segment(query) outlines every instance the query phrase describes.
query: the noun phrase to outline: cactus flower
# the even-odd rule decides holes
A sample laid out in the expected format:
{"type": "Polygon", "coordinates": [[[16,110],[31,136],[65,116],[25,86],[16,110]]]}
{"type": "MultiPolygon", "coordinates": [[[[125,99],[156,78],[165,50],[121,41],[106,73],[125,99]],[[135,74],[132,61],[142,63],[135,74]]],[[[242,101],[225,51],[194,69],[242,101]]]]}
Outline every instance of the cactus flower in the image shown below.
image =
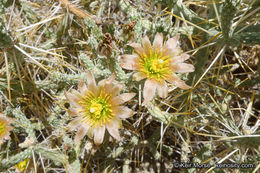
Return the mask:
{"type": "Polygon", "coordinates": [[[24,170],[27,170],[29,173],[29,168],[27,169],[25,168],[29,167],[27,165],[29,164],[30,160],[31,159],[27,158],[26,159],[20,162],[15,165],[16,171],[14,172],[18,172],[21,173],[26,171],[24,170]]]}
{"type": "Polygon", "coordinates": [[[186,73],[194,71],[194,66],[183,62],[190,57],[188,54],[182,52],[181,48],[177,44],[179,37],[177,36],[171,38],[163,45],[163,36],[161,33],[157,33],[155,37],[152,46],[147,36],[142,39],[141,44],[135,43],[128,44],[134,48],[134,53],[130,55],[128,54],[122,55],[121,60],[121,67],[128,70],[134,70],[135,72],[133,78],[137,81],[147,78],[144,84],[143,95],[144,99],[143,104],[147,104],[148,102],[152,100],[155,95],[156,91],[160,98],[167,98],[168,92],[167,81],[172,84],[182,89],[189,89],[190,87],[183,81],[179,79],[175,73],[186,73]]]}
{"type": "Polygon", "coordinates": [[[122,126],[121,120],[125,119],[133,115],[133,110],[121,105],[134,97],[136,93],[126,93],[118,95],[121,90],[123,86],[122,84],[113,85],[112,83],[115,78],[114,74],[107,79],[100,81],[96,86],[96,82],[91,72],[89,70],[87,73],[87,85],[80,79],[78,86],[78,90],[73,90],[70,92],[65,92],[65,95],[71,106],[69,110],[69,115],[76,117],[68,124],[68,128],[72,130],[77,130],[75,138],[75,142],[76,144],[87,134],[89,137],[94,138],[94,144],[102,144],[106,128],[112,138],[113,136],[116,140],[120,140],[119,128],[122,126]]]}
{"type": "Polygon", "coordinates": [[[14,127],[10,126],[10,124],[12,121],[12,120],[8,118],[4,115],[0,113],[0,147],[1,149],[1,145],[6,141],[4,140],[10,140],[10,132],[13,128],[14,127]]]}

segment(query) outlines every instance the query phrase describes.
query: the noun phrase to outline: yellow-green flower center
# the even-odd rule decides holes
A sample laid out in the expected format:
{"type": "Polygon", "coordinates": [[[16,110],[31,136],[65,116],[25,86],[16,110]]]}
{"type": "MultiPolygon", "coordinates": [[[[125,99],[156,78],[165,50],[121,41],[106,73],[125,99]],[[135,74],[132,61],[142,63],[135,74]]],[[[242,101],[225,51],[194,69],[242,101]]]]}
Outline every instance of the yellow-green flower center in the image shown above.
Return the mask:
{"type": "Polygon", "coordinates": [[[5,124],[4,123],[0,121],[0,136],[5,133],[5,124]]]}
{"type": "Polygon", "coordinates": [[[104,109],[102,104],[98,102],[95,100],[93,100],[90,106],[90,110],[89,108],[90,113],[95,115],[96,116],[100,116],[102,112],[103,108],[104,109]]]}
{"type": "Polygon", "coordinates": [[[146,74],[148,78],[155,79],[158,81],[164,80],[167,76],[171,75],[172,71],[170,68],[170,65],[169,56],[162,56],[162,52],[155,50],[156,51],[151,50],[149,54],[150,55],[145,54],[141,56],[140,61],[139,59],[140,70],[146,74]]]}
{"type": "Polygon", "coordinates": [[[19,169],[20,171],[24,171],[25,170],[27,165],[29,161],[28,157],[27,159],[23,160],[25,161],[20,162],[14,166],[18,167],[16,168],[19,169]]]}
{"type": "Polygon", "coordinates": [[[150,72],[152,73],[156,73],[160,72],[160,70],[163,66],[163,62],[165,62],[161,59],[156,60],[158,59],[156,59],[153,59],[151,62],[150,68],[150,72]]]}
{"type": "Polygon", "coordinates": [[[99,96],[94,96],[91,92],[86,95],[87,96],[82,97],[82,100],[78,103],[81,104],[83,108],[80,112],[81,112],[84,120],[89,122],[91,126],[95,126],[100,125],[100,126],[104,123],[109,122],[114,116],[113,112],[112,114],[111,104],[109,103],[111,96],[107,94],[100,93],[99,96]]]}

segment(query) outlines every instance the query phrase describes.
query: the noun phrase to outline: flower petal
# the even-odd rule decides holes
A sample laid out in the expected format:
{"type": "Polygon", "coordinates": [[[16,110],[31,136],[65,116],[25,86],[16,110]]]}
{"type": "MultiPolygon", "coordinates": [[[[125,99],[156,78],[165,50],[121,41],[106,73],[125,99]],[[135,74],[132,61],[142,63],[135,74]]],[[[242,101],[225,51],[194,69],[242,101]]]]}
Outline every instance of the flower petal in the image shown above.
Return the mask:
{"type": "Polygon", "coordinates": [[[191,57],[189,56],[191,55],[184,53],[182,53],[180,58],[182,62],[183,62],[191,57]]]}
{"type": "Polygon", "coordinates": [[[111,90],[113,86],[112,83],[115,79],[115,77],[116,77],[114,73],[107,79],[105,79],[99,82],[98,85],[98,86],[102,86],[105,91],[105,92],[110,93],[111,93],[111,90]]]}
{"type": "Polygon", "coordinates": [[[157,85],[157,82],[153,80],[147,79],[145,82],[143,91],[143,95],[144,99],[143,104],[145,105],[150,101],[152,100],[155,94],[156,89],[157,85]]]}
{"type": "Polygon", "coordinates": [[[164,98],[166,98],[168,94],[168,89],[167,84],[164,80],[162,84],[159,83],[157,87],[157,90],[159,97],[164,98]]]}
{"type": "Polygon", "coordinates": [[[119,141],[120,139],[119,129],[121,125],[121,120],[115,119],[113,120],[111,120],[107,125],[106,123],[106,127],[111,136],[112,136],[117,140],[119,141]]]}
{"type": "Polygon", "coordinates": [[[151,49],[151,44],[149,39],[146,35],[143,39],[142,37],[142,45],[144,49],[146,55],[147,54],[149,57],[151,49]]]}
{"type": "Polygon", "coordinates": [[[104,136],[105,132],[105,126],[98,126],[94,128],[93,132],[94,138],[94,142],[96,145],[100,145],[103,141],[104,136]]]}
{"type": "Polygon", "coordinates": [[[178,63],[174,65],[174,70],[175,72],[184,73],[193,72],[194,70],[194,66],[190,64],[184,63],[178,63]]]}
{"type": "Polygon", "coordinates": [[[153,43],[154,50],[156,50],[156,49],[160,51],[162,50],[163,40],[163,34],[161,33],[157,33],[155,36],[153,43]]]}
{"type": "Polygon", "coordinates": [[[112,86],[112,83],[115,79],[116,76],[114,72],[109,78],[101,80],[98,84],[98,86],[109,85],[111,84],[112,86]]]}
{"type": "Polygon", "coordinates": [[[176,48],[178,40],[179,40],[179,36],[177,34],[175,37],[168,39],[164,47],[163,57],[164,56],[171,54],[172,54],[176,51],[178,51],[176,48]]]}
{"type": "Polygon", "coordinates": [[[70,116],[74,117],[79,115],[79,114],[78,110],[81,108],[70,108],[68,111],[69,116],[70,116]]]}
{"type": "Polygon", "coordinates": [[[86,134],[89,128],[89,126],[85,124],[85,125],[80,127],[76,134],[74,141],[76,145],[80,142],[80,141],[86,134]]]}
{"type": "Polygon", "coordinates": [[[87,133],[88,137],[92,139],[93,137],[94,130],[95,128],[94,127],[90,127],[87,133]]]}
{"type": "Polygon", "coordinates": [[[174,85],[182,89],[189,89],[192,87],[188,85],[183,81],[181,80],[174,74],[174,75],[168,78],[167,77],[167,81],[168,81],[174,85]]]}
{"type": "Polygon", "coordinates": [[[138,73],[134,73],[133,78],[134,80],[139,81],[147,77],[143,72],[136,72],[138,73]]]}
{"type": "Polygon", "coordinates": [[[175,63],[181,63],[190,58],[190,55],[189,55],[185,53],[182,54],[178,56],[176,56],[174,57],[172,62],[175,63]]]}
{"type": "MultiPolygon", "coordinates": [[[[11,139],[10,134],[9,130],[8,132],[7,130],[7,128],[5,134],[2,138],[4,140],[10,140],[11,139]]],[[[12,129],[11,128],[11,130],[12,130],[12,129]]]]}
{"type": "Polygon", "coordinates": [[[143,55],[144,54],[144,50],[140,44],[138,43],[132,43],[128,44],[128,45],[134,48],[135,52],[139,54],[139,55],[143,55]]]}
{"type": "Polygon", "coordinates": [[[73,89],[72,91],[68,92],[65,91],[64,94],[67,99],[72,106],[76,107],[80,107],[81,106],[77,103],[81,100],[81,94],[77,91],[73,89]]]}
{"type": "Polygon", "coordinates": [[[130,109],[124,106],[114,106],[116,107],[112,107],[112,111],[115,115],[117,117],[121,119],[125,119],[130,117],[132,116],[134,112],[130,109]]]}
{"type": "Polygon", "coordinates": [[[116,96],[122,89],[123,88],[123,84],[118,84],[114,86],[113,87],[111,91],[112,97],[116,96]]]}
{"type": "Polygon", "coordinates": [[[107,83],[111,83],[115,80],[116,76],[116,74],[114,73],[107,79],[106,80],[107,83]]]}
{"type": "Polygon", "coordinates": [[[175,49],[177,45],[177,43],[179,39],[179,35],[177,35],[169,39],[166,43],[165,48],[168,49],[175,49]]]}
{"type": "Polygon", "coordinates": [[[130,70],[136,70],[137,68],[137,62],[138,56],[136,55],[131,55],[125,54],[127,55],[122,55],[121,59],[121,63],[120,66],[125,69],[130,70]]]}
{"type": "Polygon", "coordinates": [[[85,83],[81,78],[78,83],[78,88],[81,94],[83,95],[88,91],[87,87],[85,83]]]}
{"type": "Polygon", "coordinates": [[[82,118],[80,117],[78,117],[74,119],[67,125],[67,128],[71,130],[75,130],[77,127],[81,126],[81,124],[82,118]]]}
{"type": "Polygon", "coordinates": [[[118,105],[122,104],[132,99],[136,94],[137,93],[126,93],[122,94],[111,99],[111,104],[115,106],[118,105]]]}
{"type": "Polygon", "coordinates": [[[90,72],[92,71],[87,71],[87,75],[86,73],[87,79],[87,83],[88,89],[94,93],[97,93],[96,89],[97,87],[96,86],[96,82],[94,77],[92,73],[90,72]]]}

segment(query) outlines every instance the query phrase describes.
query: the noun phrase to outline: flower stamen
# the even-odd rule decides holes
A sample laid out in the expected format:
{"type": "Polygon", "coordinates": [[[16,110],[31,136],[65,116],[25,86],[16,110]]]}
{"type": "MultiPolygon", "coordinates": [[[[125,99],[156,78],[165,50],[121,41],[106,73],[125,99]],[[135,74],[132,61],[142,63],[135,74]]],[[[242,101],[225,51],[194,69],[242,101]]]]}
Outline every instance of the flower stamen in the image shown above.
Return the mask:
{"type": "Polygon", "coordinates": [[[169,62],[169,56],[162,56],[162,53],[158,51],[155,51],[151,50],[149,54],[150,55],[143,55],[139,62],[140,71],[144,72],[147,76],[148,78],[157,80],[159,83],[162,79],[163,80],[170,75],[172,70],[170,69],[169,62]]]}
{"type": "Polygon", "coordinates": [[[96,115],[94,116],[99,116],[100,115],[102,110],[103,110],[103,106],[101,104],[94,101],[91,105],[90,108],[90,113],[96,115]]]}
{"type": "Polygon", "coordinates": [[[111,96],[107,94],[102,94],[102,91],[97,98],[95,96],[90,94],[83,97],[81,101],[78,103],[84,108],[80,111],[85,121],[85,122],[89,121],[91,125],[91,126],[95,126],[100,125],[100,126],[104,123],[106,123],[110,121],[114,116],[111,109],[111,105],[109,103],[111,96]]]}
{"type": "Polygon", "coordinates": [[[5,127],[3,123],[1,121],[0,123],[0,136],[3,132],[4,134],[4,127],[5,127]]]}

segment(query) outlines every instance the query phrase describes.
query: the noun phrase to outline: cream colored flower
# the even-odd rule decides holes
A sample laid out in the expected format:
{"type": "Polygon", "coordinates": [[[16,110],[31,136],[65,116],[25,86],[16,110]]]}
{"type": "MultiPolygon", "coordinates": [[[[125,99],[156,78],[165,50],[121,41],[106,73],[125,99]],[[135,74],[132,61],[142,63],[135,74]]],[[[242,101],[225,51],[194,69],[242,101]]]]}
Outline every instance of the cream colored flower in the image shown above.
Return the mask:
{"type": "Polygon", "coordinates": [[[0,147],[1,149],[1,145],[6,141],[4,140],[10,140],[10,132],[13,128],[14,127],[10,126],[10,123],[13,121],[9,118],[8,118],[4,115],[0,113],[0,147]]]}
{"type": "Polygon", "coordinates": [[[167,97],[168,89],[166,81],[170,82],[174,85],[183,89],[188,89],[191,87],[187,85],[186,86],[185,82],[179,79],[175,72],[180,73],[186,73],[194,71],[194,66],[183,62],[190,57],[188,54],[183,53],[179,46],[177,44],[179,37],[177,36],[171,38],[163,45],[163,36],[161,33],[157,33],[154,39],[153,46],[146,35],[142,40],[142,45],[137,43],[128,44],[134,48],[134,54],[129,55],[127,54],[122,56],[121,61],[122,59],[121,67],[130,70],[137,71],[134,75],[134,79],[138,81],[147,78],[144,85],[143,93],[144,99],[143,104],[147,104],[148,102],[152,100],[156,92],[162,98],[167,97]]]}
{"type": "Polygon", "coordinates": [[[75,141],[76,145],[86,134],[90,137],[94,137],[94,144],[102,144],[105,132],[105,129],[107,129],[111,136],[120,141],[119,127],[120,128],[122,124],[121,120],[125,119],[133,115],[133,111],[130,109],[121,105],[134,97],[136,93],[126,93],[118,95],[124,85],[120,84],[114,85],[111,83],[115,80],[115,75],[110,76],[109,78],[101,81],[96,86],[96,82],[91,72],[89,70],[87,73],[87,86],[83,81],[79,81],[78,87],[79,91],[73,90],[67,94],[65,91],[65,95],[71,105],[69,112],[70,115],[76,117],[68,125],[69,129],[73,130],[78,129],[75,137],[75,141]]]}

